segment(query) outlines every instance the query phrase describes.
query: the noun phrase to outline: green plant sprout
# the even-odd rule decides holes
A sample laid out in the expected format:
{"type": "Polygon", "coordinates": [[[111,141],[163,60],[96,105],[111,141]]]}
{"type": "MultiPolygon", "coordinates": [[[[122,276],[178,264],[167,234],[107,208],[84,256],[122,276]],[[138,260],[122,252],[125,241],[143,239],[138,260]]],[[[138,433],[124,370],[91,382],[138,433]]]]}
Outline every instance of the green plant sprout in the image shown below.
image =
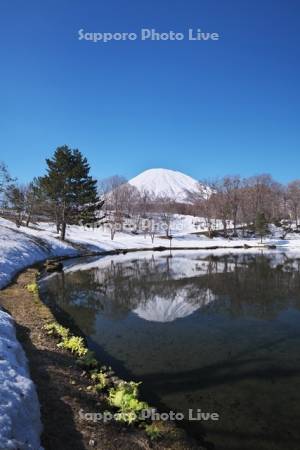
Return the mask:
{"type": "Polygon", "coordinates": [[[109,394],[108,401],[110,405],[116,407],[118,410],[117,420],[124,422],[131,423],[137,421],[139,417],[139,414],[141,411],[149,408],[148,404],[139,400],[138,397],[138,386],[142,383],[130,382],[121,382],[118,386],[110,389],[109,394]]]}
{"type": "Polygon", "coordinates": [[[57,346],[60,348],[67,349],[76,354],[80,357],[86,355],[87,351],[88,351],[84,344],[84,341],[82,337],[78,337],[74,336],[68,337],[67,335],[57,346]]]}
{"type": "Polygon", "coordinates": [[[35,294],[39,293],[38,292],[38,287],[37,283],[33,283],[26,285],[26,290],[27,288],[28,292],[35,294]]]}
{"type": "Polygon", "coordinates": [[[93,351],[88,350],[84,356],[77,360],[77,363],[80,367],[88,369],[94,369],[98,367],[98,362],[93,351]]]}

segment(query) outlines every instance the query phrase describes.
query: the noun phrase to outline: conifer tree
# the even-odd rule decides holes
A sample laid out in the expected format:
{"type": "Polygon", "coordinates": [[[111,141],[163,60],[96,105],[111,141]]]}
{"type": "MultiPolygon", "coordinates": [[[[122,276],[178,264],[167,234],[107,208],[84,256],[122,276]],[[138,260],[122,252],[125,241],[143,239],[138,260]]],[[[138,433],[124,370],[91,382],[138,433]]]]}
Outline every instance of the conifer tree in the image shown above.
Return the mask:
{"type": "Polygon", "coordinates": [[[56,221],[61,235],[61,239],[65,241],[66,229],[66,225],[79,223],[83,216],[88,205],[90,217],[92,209],[94,213],[102,206],[97,195],[97,181],[90,176],[90,167],[86,159],[78,149],[70,149],[67,145],[57,148],[52,159],[47,159],[47,173],[44,177],[40,178],[40,185],[48,197],[55,205],[56,217],[56,221]]]}
{"type": "Polygon", "coordinates": [[[255,226],[255,230],[257,234],[261,237],[261,244],[262,242],[263,238],[268,232],[268,223],[264,213],[260,212],[258,212],[256,217],[255,226]]]}
{"type": "Polygon", "coordinates": [[[5,205],[5,194],[7,189],[10,188],[12,182],[16,180],[12,179],[8,171],[7,167],[4,163],[0,161],[0,205],[1,207],[5,205]]]}

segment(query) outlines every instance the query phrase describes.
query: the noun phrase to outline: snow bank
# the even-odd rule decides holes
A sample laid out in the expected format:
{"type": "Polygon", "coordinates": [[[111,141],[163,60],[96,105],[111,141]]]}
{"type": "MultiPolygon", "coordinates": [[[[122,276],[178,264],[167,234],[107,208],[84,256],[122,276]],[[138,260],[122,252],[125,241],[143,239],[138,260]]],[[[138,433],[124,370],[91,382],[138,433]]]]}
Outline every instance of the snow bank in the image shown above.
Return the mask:
{"type": "Polygon", "coordinates": [[[1,332],[0,339],[0,450],[36,450],[41,449],[40,444],[41,425],[39,404],[35,387],[29,376],[26,358],[23,350],[16,338],[14,324],[12,318],[5,311],[0,310],[0,328],[1,332]]]}
{"type": "Polygon", "coordinates": [[[72,247],[56,239],[48,233],[43,231],[35,230],[23,227],[18,228],[11,222],[0,218],[0,289],[9,283],[14,275],[26,267],[50,257],[66,255],[73,255],[78,252],[72,247]]]}

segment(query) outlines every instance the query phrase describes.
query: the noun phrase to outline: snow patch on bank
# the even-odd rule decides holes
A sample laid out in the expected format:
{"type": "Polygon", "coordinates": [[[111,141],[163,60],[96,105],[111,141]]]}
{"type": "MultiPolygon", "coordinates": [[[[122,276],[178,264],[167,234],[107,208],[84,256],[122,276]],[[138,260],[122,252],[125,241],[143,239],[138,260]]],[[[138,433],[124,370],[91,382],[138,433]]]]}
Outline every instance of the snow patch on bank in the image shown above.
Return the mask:
{"type": "Polygon", "coordinates": [[[24,227],[17,228],[12,222],[4,219],[0,219],[0,289],[6,286],[17,273],[23,269],[35,263],[50,257],[61,256],[67,255],[68,256],[76,255],[77,251],[73,247],[54,238],[48,233],[44,231],[36,230],[24,227]]]}
{"type": "Polygon", "coordinates": [[[42,429],[39,404],[35,386],[30,378],[25,355],[23,350],[16,338],[14,324],[12,318],[5,311],[0,310],[0,328],[1,332],[0,341],[0,450],[36,450],[41,449],[40,444],[40,436],[42,429]]]}

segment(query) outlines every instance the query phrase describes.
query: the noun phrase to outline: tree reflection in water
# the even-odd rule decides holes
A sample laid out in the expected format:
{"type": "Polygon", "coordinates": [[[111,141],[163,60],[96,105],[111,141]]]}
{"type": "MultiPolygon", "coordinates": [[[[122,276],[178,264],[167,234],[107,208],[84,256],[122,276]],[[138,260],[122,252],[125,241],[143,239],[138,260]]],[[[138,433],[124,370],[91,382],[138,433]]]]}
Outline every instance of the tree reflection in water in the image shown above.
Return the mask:
{"type": "MultiPolygon", "coordinates": [[[[67,267],[64,272],[44,279],[41,283],[42,295],[50,304],[56,304],[70,316],[87,336],[133,376],[143,380],[154,398],[168,409],[186,411],[191,408],[220,412],[221,422],[205,424],[208,436],[221,449],[300,449],[298,428],[300,397],[300,359],[299,355],[300,333],[300,259],[292,259],[282,253],[274,252],[266,255],[251,253],[202,256],[194,253],[168,255],[160,254],[131,258],[128,256],[91,260],[67,267]]],[[[196,431],[199,424],[194,424],[196,431]]]]}

